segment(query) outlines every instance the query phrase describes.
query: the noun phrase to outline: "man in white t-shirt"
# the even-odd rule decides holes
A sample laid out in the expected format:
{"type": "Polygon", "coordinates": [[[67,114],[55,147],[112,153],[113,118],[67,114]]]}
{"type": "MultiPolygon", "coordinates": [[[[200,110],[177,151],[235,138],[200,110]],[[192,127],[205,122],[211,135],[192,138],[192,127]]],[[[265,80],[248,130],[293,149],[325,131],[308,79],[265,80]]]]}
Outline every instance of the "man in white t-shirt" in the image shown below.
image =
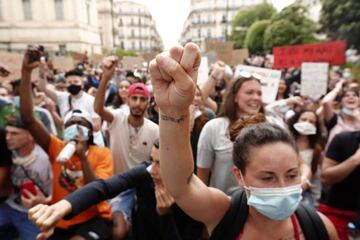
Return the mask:
{"type": "MultiPolygon", "coordinates": [[[[152,147],[154,142],[159,136],[159,129],[157,125],[144,117],[148,108],[150,100],[150,94],[146,86],[141,83],[136,83],[131,85],[128,90],[128,102],[130,114],[125,113],[120,110],[109,110],[104,107],[105,92],[107,84],[111,79],[118,61],[117,57],[107,57],[103,63],[103,72],[99,87],[96,96],[94,106],[95,110],[103,120],[107,121],[109,125],[108,129],[109,131],[110,147],[113,157],[115,173],[124,172],[145,161],[149,160],[152,147]]],[[[130,226],[131,215],[131,211],[134,205],[134,188],[122,193],[111,201],[114,222],[113,233],[114,239],[122,239],[126,237],[130,226]]]]}
{"type": "Polygon", "coordinates": [[[83,91],[84,83],[84,76],[83,72],[77,69],[66,72],[65,76],[67,88],[67,92],[54,91],[54,90],[46,86],[46,79],[41,79],[39,83],[39,88],[43,91],[52,99],[57,103],[60,111],[60,115],[63,119],[66,114],[72,110],[77,109],[84,110],[90,114],[92,118],[92,122],[94,129],[94,141],[97,145],[104,146],[104,142],[100,131],[101,124],[101,120],[99,116],[95,112],[93,107],[94,101],[94,97],[90,95],[83,91]]]}

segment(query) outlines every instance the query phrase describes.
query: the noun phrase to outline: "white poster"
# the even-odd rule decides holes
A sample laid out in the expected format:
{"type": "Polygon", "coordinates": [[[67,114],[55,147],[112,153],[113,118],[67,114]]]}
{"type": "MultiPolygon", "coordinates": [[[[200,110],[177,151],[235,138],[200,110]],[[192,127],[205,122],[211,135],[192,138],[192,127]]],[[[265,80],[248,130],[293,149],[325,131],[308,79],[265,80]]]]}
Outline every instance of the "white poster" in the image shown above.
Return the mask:
{"type": "Polygon", "coordinates": [[[310,63],[302,63],[301,70],[301,96],[307,96],[315,100],[319,99],[322,96],[327,93],[328,74],[329,64],[327,63],[312,63],[308,62],[310,63]]]}
{"type": "Polygon", "coordinates": [[[199,85],[201,87],[208,78],[209,67],[208,66],[208,57],[201,57],[201,63],[198,70],[197,85],[199,85]]]}
{"type": "Polygon", "coordinates": [[[247,72],[251,74],[255,73],[261,76],[262,94],[262,101],[267,104],[275,101],[278,89],[279,81],[281,77],[281,71],[271,69],[256,67],[244,65],[238,65],[236,68],[235,75],[235,79],[238,77],[241,71],[247,72]]]}

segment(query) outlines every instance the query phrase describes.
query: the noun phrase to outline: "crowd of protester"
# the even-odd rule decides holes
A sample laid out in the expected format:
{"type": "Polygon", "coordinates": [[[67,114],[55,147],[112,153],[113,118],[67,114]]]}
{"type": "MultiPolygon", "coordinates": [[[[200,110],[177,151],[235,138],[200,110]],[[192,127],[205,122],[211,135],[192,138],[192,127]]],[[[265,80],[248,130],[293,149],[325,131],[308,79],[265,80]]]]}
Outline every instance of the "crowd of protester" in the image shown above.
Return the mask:
{"type": "MultiPolygon", "coordinates": [[[[93,65],[86,61],[80,62],[72,69],[53,69],[44,59],[32,61],[31,55],[36,49],[27,51],[22,64],[21,79],[14,79],[8,84],[0,83],[0,239],[122,239],[241,239],[260,239],[257,232],[272,239],[339,239],[345,240],[360,231],[360,190],[357,184],[360,180],[360,120],[358,79],[354,78],[350,68],[330,68],[327,94],[318,99],[300,95],[301,71],[295,68],[283,69],[276,100],[266,106],[262,101],[261,76],[247,72],[234,73],[236,66],[228,66],[220,61],[211,65],[207,81],[201,86],[188,84],[196,82],[198,50],[194,52],[194,44],[170,49],[169,56],[159,56],[153,60],[148,69],[122,70],[119,58],[114,56],[106,57],[102,62],[93,65]],[[312,225],[320,224],[327,234],[311,238],[297,210],[299,201],[307,210],[317,215],[312,225]],[[267,195],[285,194],[294,197],[290,202],[276,203],[270,211],[267,195]],[[255,174],[254,168],[298,166],[283,174],[270,170],[255,174]],[[261,224],[266,216],[262,230],[253,226],[252,217],[261,224]],[[33,70],[39,68],[39,77],[31,78],[33,70]],[[280,222],[278,235],[274,222],[280,222]],[[240,210],[232,209],[240,204],[240,210]]],[[[246,64],[261,67],[271,67],[271,63],[260,55],[246,60],[246,64]]],[[[0,60],[0,80],[11,72],[0,60]]]]}

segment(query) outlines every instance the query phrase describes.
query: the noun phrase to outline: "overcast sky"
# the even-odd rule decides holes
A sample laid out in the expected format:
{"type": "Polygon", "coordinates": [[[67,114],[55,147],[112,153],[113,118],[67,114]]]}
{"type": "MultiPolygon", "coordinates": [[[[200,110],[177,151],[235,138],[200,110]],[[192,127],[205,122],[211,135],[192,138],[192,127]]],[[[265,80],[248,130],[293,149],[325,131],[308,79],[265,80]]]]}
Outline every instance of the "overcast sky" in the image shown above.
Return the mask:
{"type": "MultiPolygon", "coordinates": [[[[146,5],[149,9],[152,15],[156,22],[157,28],[161,36],[164,43],[166,50],[172,46],[177,44],[182,30],[183,24],[189,13],[190,9],[190,0],[133,0],[134,1],[146,5]]],[[[272,0],[274,6],[279,10],[295,1],[293,0],[272,0]]]]}

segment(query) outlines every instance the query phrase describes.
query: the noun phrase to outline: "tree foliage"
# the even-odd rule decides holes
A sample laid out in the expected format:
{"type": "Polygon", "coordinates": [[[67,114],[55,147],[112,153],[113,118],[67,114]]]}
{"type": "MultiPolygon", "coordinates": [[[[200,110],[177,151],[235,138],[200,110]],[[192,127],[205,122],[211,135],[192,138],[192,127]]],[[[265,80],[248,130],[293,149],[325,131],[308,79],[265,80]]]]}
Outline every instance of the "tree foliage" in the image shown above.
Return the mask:
{"type": "Polygon", "coordinates": [[[265,49],[270,50],[275,46],[290,45],[294,45],[315,42],[314,34],[316,29],[316,25],[313,21],[306,17],[307,9],[303,6],[299,4],[295,3],[285,8],[280,12],[274,15],[271,19],[271,23],[267,28],[264,35],[264,45],[265,49]]]}
{"type": "Polygon", "coordinates": [[[268,20],[261,20],[253,23],[248,30],[246,35],[245,42],[245,47],[249,49],[250,52],[254,53],[259,52],[263,52],[264,50],[264,35],[265,31],[270,23],[270,21],[268,20]]]}
{"type": "Polygon", "coordinates": [[[322,30],[333,40],[339,39],[343,39],[347,41],[349,46],[353,46],[359,50],[360,50],[360,0],[322,0],[322,9],[321,13],[320,22],[322,26],[322,30]]]}
{"type": "Polygon", "coordinates": [[[125,56],[137,56],[137,53],[133,51],[129,50],[125,50],[121,48],[117,48],[115,52],[117,56],[121,58],[125,56]]]}
{"type": "Polygon", "coordinates": [[[276,13],[276,9],[270,4],[264,3],[251,8],[248,8],[239,10],[235,17],[234,16],[232,27],[232,31],[230,39],[235,42],[235,48],[240,48],[244,47],[244,43],[246,35],[247,29],[256,21],[269,19],[276,13]]]}

